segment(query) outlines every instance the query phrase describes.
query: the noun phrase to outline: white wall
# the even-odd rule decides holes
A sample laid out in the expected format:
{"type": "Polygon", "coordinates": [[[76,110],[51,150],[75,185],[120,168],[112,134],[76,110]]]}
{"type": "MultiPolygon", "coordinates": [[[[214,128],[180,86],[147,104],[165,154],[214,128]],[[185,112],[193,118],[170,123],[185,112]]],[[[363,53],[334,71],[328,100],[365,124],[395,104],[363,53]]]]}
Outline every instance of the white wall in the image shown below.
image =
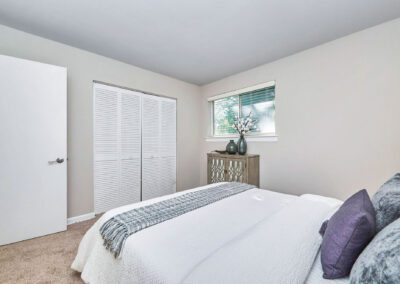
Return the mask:
{"type": "Polygon", "coordinates": [[[70,217],[93,212],[92,127],[92,81],[97,80],[118,85],[176,98],[178,103],[177,156],[177,189],[181,190],[194,187],[199,184],[199,157],[200,133],[195,125],[199,125],[199,108],[200,100],[199,87],[165,76],[145,70],[85,51],[19,31],[0,25],[0,53],[8,55],[66,67],[68,71],[68,198],[68,216],[70,217]]]}
{"type": "Polygon", "coordinates": [[[276,80],[276,125],[278,137],[278,142],[249,142],[249,152],[261,154],[261,187],[287,193],[300,194],[309,192],[341,198],[345,198],[357,190],[367,188],[371,194],[377,187],[393,174],[400,171],[400,19],[399,19],[348,36],[265,65],[226,78],[202,87],[203,100],[202,109],[203,124],[202,129],[201,182],[206,184],[206,153],[215,149],[224,149],[227,142],[218,143],[204,142],[209,124],[206,98],[218,94],[272,80],[276,80]]]}

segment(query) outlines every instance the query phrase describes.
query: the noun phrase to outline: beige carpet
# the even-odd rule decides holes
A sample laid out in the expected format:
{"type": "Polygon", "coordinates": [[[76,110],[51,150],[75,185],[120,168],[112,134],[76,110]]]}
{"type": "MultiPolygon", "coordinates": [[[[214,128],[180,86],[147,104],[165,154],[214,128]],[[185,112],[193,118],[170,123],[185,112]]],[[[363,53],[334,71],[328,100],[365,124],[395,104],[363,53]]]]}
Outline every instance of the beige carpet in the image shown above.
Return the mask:
{"type": "Polygon", "coordinates": [[[0,283],[82,283],[79,274],[69,268],[74,258],[80,241],[84,234],[95,221],[96,219],[86,221],[68,226],[67,231],[4,246],[0,246],[0,283]]]}

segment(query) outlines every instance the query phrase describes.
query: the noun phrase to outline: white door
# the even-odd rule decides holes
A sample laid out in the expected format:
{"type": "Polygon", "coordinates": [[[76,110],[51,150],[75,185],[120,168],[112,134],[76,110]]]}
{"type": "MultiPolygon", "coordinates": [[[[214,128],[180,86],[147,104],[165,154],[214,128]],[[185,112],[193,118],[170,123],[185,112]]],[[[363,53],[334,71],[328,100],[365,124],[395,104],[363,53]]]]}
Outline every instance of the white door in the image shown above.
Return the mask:
{"type": "Polygon", "coordinates": [[[143,112],[142,123],[143,124],[142,135],[142,200],[150,199],[162,195],[160,192],[159,179],[161,170],[160,167],[160,151],[159,146],[161,137],[160,128],[160,123],[161,119],[160,114],[160,102],[157,97],[144,95],[142,98],[142,108],[143,112]]]}
{"type": "Polygon", "coordinates": [[[145,200],[176,192],[176,100],[148,95],[143,95],[142,100],[143,117],[142,118],[143,123],[142,130],[142,200],[145,200]]]}
{"type": "Polygon", "coordinates": [[[5,56],[0,56],[0,131],[1,135],[0,144],[0,245],[6,244],[57,232],[66,230],[67,207],[67,137],[66,68],[5,56]]]}
{"type": "Polygon", "coordinates": [[[141,94],[137,92],[97,83],[94,86],[94,193],[95,213],[101,213],[114,208],[140,201],[141,197],[141,94]]]}
{"type": "Polygon", "coordinates": [[[161,195],[176,193],[176,122],[176,100],[165,98],[160,98],[160,104],[161,124],[160,157],[160,181],[161,195]]]}

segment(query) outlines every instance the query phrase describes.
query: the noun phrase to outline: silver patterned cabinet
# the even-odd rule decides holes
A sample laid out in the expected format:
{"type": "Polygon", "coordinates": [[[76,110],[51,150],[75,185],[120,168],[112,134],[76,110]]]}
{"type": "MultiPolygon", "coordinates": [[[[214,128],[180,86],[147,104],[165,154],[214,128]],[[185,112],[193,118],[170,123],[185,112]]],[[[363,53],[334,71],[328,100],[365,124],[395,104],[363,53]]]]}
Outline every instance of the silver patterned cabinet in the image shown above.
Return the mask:
{"type": "Polygon", "coordinates": [[[221,154],[212,152],[207,154],[208,158],[208,183],[214,183],[228,181],[233,181],[246,183],[254,185],[259,187],[259,155],[237,155],[221,154]]]}

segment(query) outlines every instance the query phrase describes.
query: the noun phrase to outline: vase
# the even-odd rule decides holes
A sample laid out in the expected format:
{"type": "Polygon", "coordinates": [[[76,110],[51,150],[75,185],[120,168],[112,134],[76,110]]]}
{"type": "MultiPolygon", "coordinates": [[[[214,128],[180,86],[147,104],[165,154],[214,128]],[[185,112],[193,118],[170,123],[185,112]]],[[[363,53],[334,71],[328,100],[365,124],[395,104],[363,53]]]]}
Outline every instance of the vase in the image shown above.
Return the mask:
{"type": "Polygon", "coordinates": [[[244,135],[240,135],[240,139],[239,137],[237,144],[238,149],[238,153],[241,155],[245,155],[247,150],[247,143],[244,137],[244,135]]]}
{"type": "Polygon", "coordinates": [[[230,154],[236,154],[237,150],[237,146],[234,141],[235,140],[229,140],[231,141],[227,144],[226,149],[226,151],[230,154]]]}

